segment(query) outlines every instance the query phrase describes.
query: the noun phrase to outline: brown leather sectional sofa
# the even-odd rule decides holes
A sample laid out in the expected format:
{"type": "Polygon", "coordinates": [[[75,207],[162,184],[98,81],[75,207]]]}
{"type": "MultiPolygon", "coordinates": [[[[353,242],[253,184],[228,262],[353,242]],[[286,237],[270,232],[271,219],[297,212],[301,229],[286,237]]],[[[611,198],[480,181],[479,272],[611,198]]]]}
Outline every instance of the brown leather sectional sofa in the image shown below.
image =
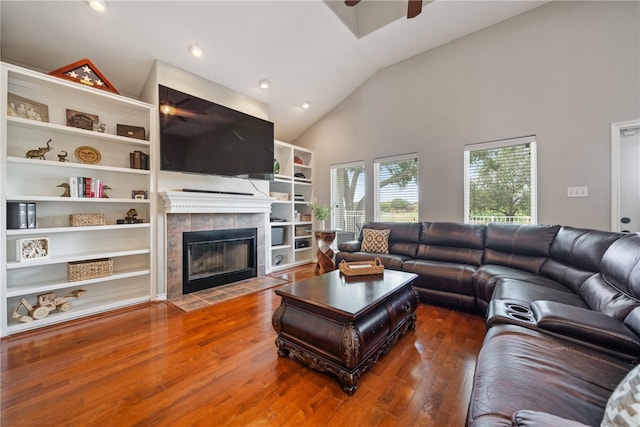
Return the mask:
{"type": "Polygon", "coordinates": [[[600,425],[609,397],[618,384],[640,359],[640,234],[624,234],[560,226],[499,224],[473,225],[454,223],[373,223],[364,224],[363,229],[389,229],[389,254],[360,252],[362,238],[339,245],[336,261],[359,261],[380,258],[386,268],[413,272],[419,275],[414,285],[422,301],[443,304],[477,312],[486,316],[486,335],[478,358],[467,420],[468,426],[533,426],[600,425]]]}

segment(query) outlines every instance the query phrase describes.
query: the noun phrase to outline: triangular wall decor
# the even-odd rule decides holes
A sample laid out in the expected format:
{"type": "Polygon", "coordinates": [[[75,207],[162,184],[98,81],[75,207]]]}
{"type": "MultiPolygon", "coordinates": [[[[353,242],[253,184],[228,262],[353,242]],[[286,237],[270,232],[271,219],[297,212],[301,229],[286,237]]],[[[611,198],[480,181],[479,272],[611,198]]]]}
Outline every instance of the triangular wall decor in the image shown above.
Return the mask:
{"type": "Polygon", "coordinates": [[[89,86],[119,94],[119,93],[113,86],[92,63],[89,59],[84,58],[78,61],[50,72],[48,74],[56,77],[84,84],[89,86]]]}

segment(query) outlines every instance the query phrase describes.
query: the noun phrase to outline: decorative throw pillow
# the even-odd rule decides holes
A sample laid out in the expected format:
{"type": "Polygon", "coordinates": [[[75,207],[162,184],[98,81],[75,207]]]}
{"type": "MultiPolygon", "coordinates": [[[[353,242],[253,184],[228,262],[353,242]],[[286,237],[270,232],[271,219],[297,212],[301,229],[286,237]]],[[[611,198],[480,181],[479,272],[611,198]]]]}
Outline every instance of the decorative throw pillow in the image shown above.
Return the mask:
{"type": "Polygon", "coordinates": [[[363,238],[361,248],[362,251],[367,252],[387,254],[389,253],[388,236],[389,238],[390,231],[389,229],[381,230],[367,229],[363,229],[363,238]]]}
{"type": "Polygon", "coordinates": [[[640,364],[632,369],[618,385],[611,395],[605,408],[604,417],[600,427],[611,427],[640,426],[640,364]]]}

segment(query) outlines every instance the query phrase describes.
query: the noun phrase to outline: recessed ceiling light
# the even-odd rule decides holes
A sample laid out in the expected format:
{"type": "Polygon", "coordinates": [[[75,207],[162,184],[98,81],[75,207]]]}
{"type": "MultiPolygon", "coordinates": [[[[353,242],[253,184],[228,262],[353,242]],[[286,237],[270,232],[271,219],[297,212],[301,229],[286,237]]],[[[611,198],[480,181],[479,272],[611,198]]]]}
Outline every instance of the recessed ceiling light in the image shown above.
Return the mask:
{"type": "Polygon", "coordinates": [[[195,57],[200,57],[202,56],[204,52],[203,48],[198,45],[193,45],[189,46],[189,48],[190,53],[195,57]]]}
{"type": "Polygon", "coordinates": [[[90,7],[94,10],[98,12],[104,12],[108,7],[106,0],[88,0],[87,2],[90,7]]]}
{"type": "Polygon", "coordinates": [[[261,79],[259,83],[259,87],[262,89],[268,89],[270,86],[270,82],[266,79],[261,79]]]}
{"type": "Polygon", "coordinates": [[[308,101],[306,101],[301,105],[304,110],[305,108],[305,110],[310,108],[310,102],[308,101]]]}

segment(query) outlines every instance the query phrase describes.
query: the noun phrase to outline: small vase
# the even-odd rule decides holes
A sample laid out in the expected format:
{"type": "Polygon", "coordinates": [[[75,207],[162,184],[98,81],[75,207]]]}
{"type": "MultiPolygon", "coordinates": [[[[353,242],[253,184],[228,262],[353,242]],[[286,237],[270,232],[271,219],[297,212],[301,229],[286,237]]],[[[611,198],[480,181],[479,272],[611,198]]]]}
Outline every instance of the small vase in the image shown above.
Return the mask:
{"type": "Polygon", "coordinates": [[[320,220],[320,230],[325,230],[325,220],[320,220]]]}

